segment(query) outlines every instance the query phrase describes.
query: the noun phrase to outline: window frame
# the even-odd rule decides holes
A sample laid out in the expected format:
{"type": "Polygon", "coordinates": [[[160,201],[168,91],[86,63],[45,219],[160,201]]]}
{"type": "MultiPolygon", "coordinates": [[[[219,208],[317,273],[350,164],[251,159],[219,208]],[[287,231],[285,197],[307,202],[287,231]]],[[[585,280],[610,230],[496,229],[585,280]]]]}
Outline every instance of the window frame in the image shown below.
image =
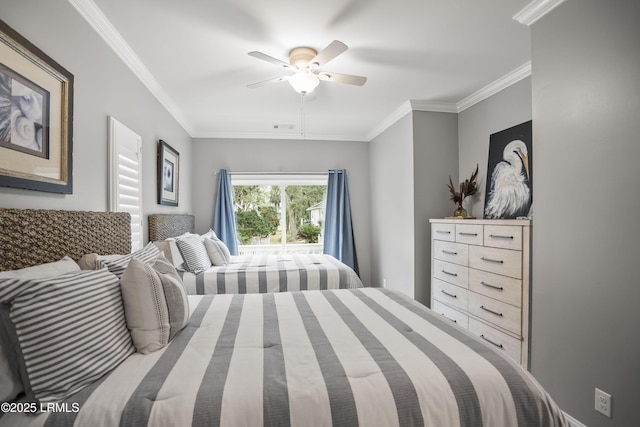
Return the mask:
{"type": "MultiPolygon", "coordinates": [[[[280,186],[280,204],[281,208],[280,217],[280,228],[286,237],[286,223],[287,219],[285,214],[287,205],[285,187],[288,186],[304,185],[315,186],[328,186],[328,176],[325,171],[324,173],[230,173],[231,184],[232,188],[235,186],[243,186],[256,185],[261,186],[265,185],[280,186]]],[[[281,249],[282,253],[287,253],[286,249],[287,245],[286,238],[281,238],[281,249]]],[[[244,247],[249,245],[239,245],[244,247]]]]}

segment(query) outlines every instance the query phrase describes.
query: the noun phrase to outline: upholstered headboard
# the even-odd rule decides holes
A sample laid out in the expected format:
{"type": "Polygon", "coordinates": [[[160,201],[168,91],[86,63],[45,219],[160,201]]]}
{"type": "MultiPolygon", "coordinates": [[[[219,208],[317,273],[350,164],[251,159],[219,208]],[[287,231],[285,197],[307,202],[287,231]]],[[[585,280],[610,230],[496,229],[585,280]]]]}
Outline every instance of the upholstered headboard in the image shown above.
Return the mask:
{"type": "Polygon", "coordinates": [[[87,253],[110,254],[127,254],[131,252],[131,219],[128,213],[50,210],[14,209],[0,209],[0,271],[18,269],[39,264],[56,261],[67,255],[76,260],[87,253]]]}
{"type": "Polygon", "coordinates": [[[170,237],[175,237],[188,232],[193,233],[195,230],[195,218],[193,215],[181,214],[150,214],[148,218],[149,224],[149,240],[153,242],[163,240],[170,237]]]}

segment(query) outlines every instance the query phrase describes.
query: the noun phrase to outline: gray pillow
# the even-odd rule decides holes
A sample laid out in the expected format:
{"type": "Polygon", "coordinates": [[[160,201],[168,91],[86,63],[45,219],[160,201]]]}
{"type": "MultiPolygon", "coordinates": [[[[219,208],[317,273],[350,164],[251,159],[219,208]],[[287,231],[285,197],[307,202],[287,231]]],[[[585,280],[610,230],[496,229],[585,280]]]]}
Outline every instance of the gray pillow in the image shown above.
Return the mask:
{"type": "Polygon", "coordinates": [[[165,346],[175,337],[176,333],[186,326],[189,318],[189,308],[187,295],[175,268],[168,260],[161,256],[152,264],[148,264],[133,258],[122,276],[120,283],[127,325],[136,348],[139,353],[146,354],[157,350],[165,346]]]}
{"type": "Polygon", "coordinates": [[[60,401],[90,384],[115,368],[135,350],[126,326],[118,278],[106,269],[67,273],[53,278],[31,279],[8,279],[0,281],[0,302],[10,306],[9,313],[3,316],[3,321],[15,349],[20,353],[21,377],[28,401],[45,402],[60,401]]]}

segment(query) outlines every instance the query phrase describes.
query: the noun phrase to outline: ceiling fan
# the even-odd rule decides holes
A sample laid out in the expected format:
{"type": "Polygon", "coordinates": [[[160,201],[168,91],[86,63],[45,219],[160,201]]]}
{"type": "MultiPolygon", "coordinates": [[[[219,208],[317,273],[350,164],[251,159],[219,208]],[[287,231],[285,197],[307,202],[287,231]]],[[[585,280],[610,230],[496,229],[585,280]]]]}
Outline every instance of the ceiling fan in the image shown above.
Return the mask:
{"type": "Polygon", "coordinates": [[[247,53],[251,56],[282,67],[293,72],[293,74],[279,77],[251,84],[246,87],[256,88],[267,84],[286,81],[299,93],[303,95],[311,93],[318,85],[320,80],[325,81],[342,83],[360,86],[364,85],[367,79],[366,77],[323,71],[319,71],[324,65],[348,49],[346,45],[338,40],[334,40],[324,49],[319,52],[312,48],[308,47],[296,47],[290,50],[288,63],[273,57],[257,51],[247,53]]]}

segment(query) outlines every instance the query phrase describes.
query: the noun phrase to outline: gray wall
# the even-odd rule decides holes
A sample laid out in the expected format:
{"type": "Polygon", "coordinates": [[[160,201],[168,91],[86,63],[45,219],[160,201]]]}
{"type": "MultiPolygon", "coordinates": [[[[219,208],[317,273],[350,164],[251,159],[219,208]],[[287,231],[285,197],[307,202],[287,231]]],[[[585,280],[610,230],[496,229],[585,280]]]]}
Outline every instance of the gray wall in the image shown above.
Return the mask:
{"type": "Polygon", "coordinates": [[[367,285],[371,283],[371,246],[370,229],[371,223],[369,197],[370,193],[368,147],[367,142],[281,140],[203,139],[193,139],[193,168],[192,175],[194,186],[193,212],[196,218],[196,230],[204,232],[213,225],[214,207],[218,178],[215,172],[223,168],[233,172],[323,172],[332,169],[347,169],[349,173],[349,182],[354,232],[361,279],[367,285]]]}
{"type": "Polygon", "coordinates": [[[640,223],[634,219],[640,208],[638,161],[640,157],[640,28],[640,3],[636,0],[568,0],[532,26],[534,166],[536,170],[533,239],[532,372],[566,412],[590,427],[638,425],[638,404],[640,400],[640,344],[637,329],[640,324],[640,281],[638,277],[638,243],[640,239],[640,223]],[[594,411],[594,390],[595,386],[613,395],[613,418],[609,419],[594,411]]]}
{"type": "Polygon", "coordinates": [[[145,214],[162,212],[169,213],[189,212],[191,208],[191,138],[68,2],[64,0],[38,1],[33,0],[22,0],[18,2],[4,2],[1,7],[1,19],[71,72],[74,76],[73,159],[73,195],[63,195],[0,187],[0,207],[105,211],[108,206],[107,164],[107,117],[111,115],[142,137],[143,145],[143,209],[145,214]],[[182,171],[180,178],[180,204],[178,208],[162,207],[156,203],[156,145],[158,139],[164,139],[180,152],[182,171]]]}
{"type": "MultiPolygon", "coordinates": [[[[482,219],[483,215],[490,135],[500,131],[530,120],[532,116],[531,93],[531,77],[528,77],[463,111],[458,115],[459,131],[459,174],[460,180],[469,179],[477,164],[479,170],[478,177],[479,195],[470,197],[464,202],[464,206],[471,215],[482,219]]],[[[536,159],[532,156],[533,170],[537,169],[536,159]]]]}
{"type": "Polygon", "coordinates": [[[453,209],[448,201],[447,179],[449,174],[456,180],[458,167],[457,114],[414,111],[403,117],[370,142],[372,235],[372,286],[382,286],[386,281],[386,287],[400,291],[429,306],[430,294],[430,233],[429,218],[442,217],[451,213],[453,209]]]}
{"type": "Polygon", "coordinates": [[[400,291],[412,297],[414,296],[415,265],[414,254],[414,211],[413,152],[413,138],[412,115],[410,112],[372,140],[369,145],[372,226],[371,230],[372,248],[372,286],[382,287],[385,280],[387,288],[400,291]]]}
{"type": "Polygon", "coordinates": [[[440,218],[452,215],[455,205],[449,200],[450,194],[447,186],[449,174],[454,182],[458,182],[458,114],[445,113],[413,111],[413,144],[414,218],[415,293],[415,299],[430,307],[431,247],[430,241],[431,231],[429,218],[440,218]]]}

